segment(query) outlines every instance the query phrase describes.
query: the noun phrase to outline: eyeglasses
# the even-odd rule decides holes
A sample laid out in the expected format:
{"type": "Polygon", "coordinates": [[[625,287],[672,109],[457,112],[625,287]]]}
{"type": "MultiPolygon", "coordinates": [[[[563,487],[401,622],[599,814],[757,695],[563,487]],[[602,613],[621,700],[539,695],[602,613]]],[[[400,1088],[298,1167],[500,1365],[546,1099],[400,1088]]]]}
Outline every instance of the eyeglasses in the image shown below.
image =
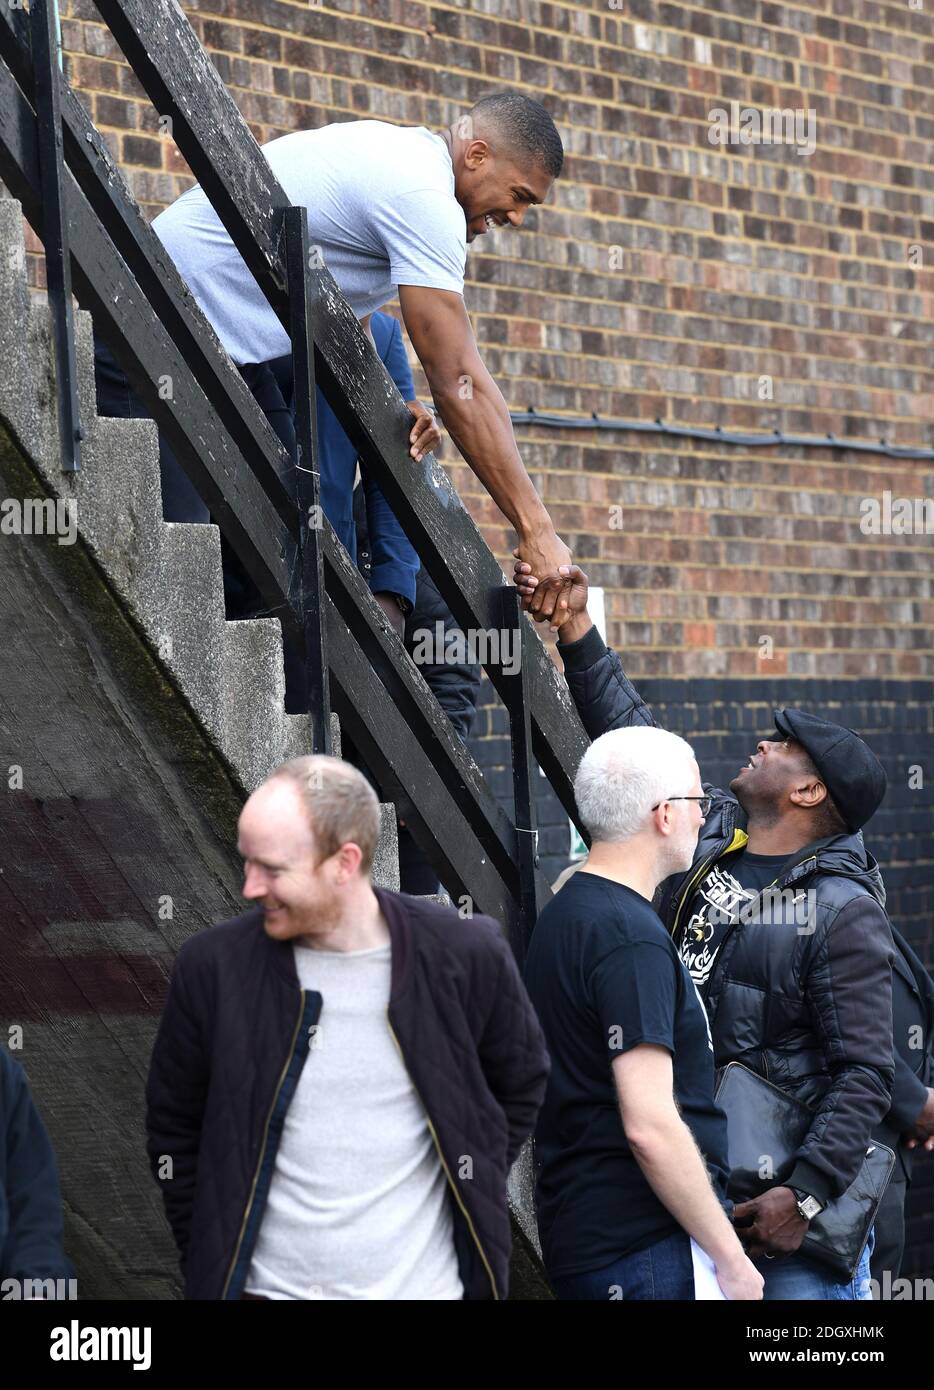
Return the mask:
{"type": "Polygon", "coordinates": [[[674,801],[694,801],[698,802],[700,811],[703,819],[709,814],[712,804],[714,798],[710,795],[702,796],[678,796],[667,798],[665,802],[660,802],[651,808],[653,811],[663,804],[674,801]]]}

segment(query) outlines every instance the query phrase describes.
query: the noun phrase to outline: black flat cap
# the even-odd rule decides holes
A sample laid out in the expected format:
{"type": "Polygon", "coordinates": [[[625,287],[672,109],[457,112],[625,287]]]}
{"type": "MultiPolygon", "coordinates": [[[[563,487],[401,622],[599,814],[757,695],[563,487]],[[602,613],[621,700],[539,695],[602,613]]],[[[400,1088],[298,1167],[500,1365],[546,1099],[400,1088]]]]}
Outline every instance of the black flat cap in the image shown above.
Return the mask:
{"type": "Polygon", "coordinates": [[[850,831],[855,832],[869,820],[883,799],[887,783],[886,773],[875,754],[855,731],[833,723],[803,710],[784,709],[774,711],[775,726],[783,738],[793,738],[803,746],[820,775],[838,811],[850,831]]]}

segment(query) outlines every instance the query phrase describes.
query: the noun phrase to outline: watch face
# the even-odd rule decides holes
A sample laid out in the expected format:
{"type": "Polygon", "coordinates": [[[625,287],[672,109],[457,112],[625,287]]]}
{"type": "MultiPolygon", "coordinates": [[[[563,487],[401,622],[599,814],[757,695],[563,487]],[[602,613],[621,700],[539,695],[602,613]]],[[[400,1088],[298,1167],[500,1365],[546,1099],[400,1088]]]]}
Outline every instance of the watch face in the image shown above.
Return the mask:
{"type": "Polygon", "coordinates": [[[813,1219],[822,1210],[821,1205],[814,1197],[809,1195],[803,1201],[799,1203],[799,1210],[804,1217],[809,1220],[813,1219]]]}

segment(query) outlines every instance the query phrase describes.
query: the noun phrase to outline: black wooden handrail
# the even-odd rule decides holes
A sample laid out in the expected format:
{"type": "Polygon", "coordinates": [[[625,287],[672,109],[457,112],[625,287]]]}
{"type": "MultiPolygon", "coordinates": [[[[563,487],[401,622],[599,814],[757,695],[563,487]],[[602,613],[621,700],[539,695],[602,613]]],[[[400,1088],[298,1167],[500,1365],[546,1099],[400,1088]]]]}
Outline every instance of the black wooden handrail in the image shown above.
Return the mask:
{"type": "Polygon", "coordinates": [[[57,370],[57,399],[63,470],[71,472],[80,469],[82,436],[76,386],[74,335],[67,223],[63,215],[62,200],[63,159],[58,73],[59,65],[58,34],[48,0],[33,0],[29,13],[31,42],[35,58],[35,74],[43,208],[43,240],[46,251],[47,289],[51,310],[57,370]]]}

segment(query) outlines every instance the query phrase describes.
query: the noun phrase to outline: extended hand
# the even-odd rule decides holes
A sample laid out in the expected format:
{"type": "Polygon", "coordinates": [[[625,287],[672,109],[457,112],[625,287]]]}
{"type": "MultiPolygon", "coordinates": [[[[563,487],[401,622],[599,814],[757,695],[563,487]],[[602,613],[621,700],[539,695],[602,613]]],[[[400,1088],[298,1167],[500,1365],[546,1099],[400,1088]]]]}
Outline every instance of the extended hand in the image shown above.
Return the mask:
{"type": "MultiPolygon", "coordinates": [[[[558,577],[543,582],[559,595],[555,608],[555,617],[561,620],[557,626],[562,626],[564,622],[570,622],[586,613],[589,582],[587,576],[577,564],[570,564],[559,567],[558,577]]],[[[514,583],[525,605],[526,600],[530,600],[541,583],[531,572],[531,566],[517,558],[514,570],[514,583]]],[[[516,550],[512,553],[517,557],[520,551],[516,550]]],[[[552,630],[558,630],[553,621],[552,630]]]]}
{"type": "Polygon", "coordinates": [[[567,616],[566,609],[555,611],[559,596],[571,587],[569,581],[558,576],[560,567],[571,564],[571,553],[552,528],[521,537],[514,555],[529,566],[529,573],[538,580],[535,590],[528,599],[523,596],[523,606],[537,622],[551,621],[553,626],[560,626],[567,616]]]}
{"type": "Polygon", "coordinates": [[[418,461],[428,452],[434,452],[440,445],[442,437],[434,413],[418,400],[406,401],[407,407],[415,419],[409,438],[411,456],[418,461]]]}
{"type": "Polygon", "coordinates": [[[807,1232],[809,1223],[798,1213],[796,1197],[790,1188],[782,1186],[770,1189],[755,1199],[737,1204],[734,1210],[734,1227],[750,1258],[754,1259],[766,1255],[790,1254],[799,1248],[807,1232]]]}

